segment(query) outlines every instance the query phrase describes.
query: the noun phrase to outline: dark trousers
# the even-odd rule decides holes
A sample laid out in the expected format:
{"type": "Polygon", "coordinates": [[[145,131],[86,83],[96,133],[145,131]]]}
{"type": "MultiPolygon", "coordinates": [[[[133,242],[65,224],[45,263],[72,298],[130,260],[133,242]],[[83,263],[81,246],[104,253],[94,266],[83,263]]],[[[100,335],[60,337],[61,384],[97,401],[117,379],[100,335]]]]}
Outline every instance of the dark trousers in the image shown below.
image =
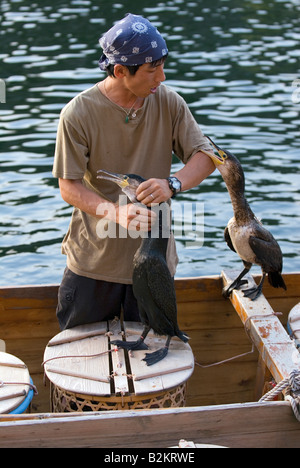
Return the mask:
{"type": "Polygon", "coordinates": [[[61,330],[71,328],[79,325],[108,320],[113,320],[116,316],[119,317],[123,309],[123,319],[129,321],[140,321],[137,303],[132,290],[132,285],[126,285],[97,280],[77,275],[66,267],[64,274],[59,290],[58,297],[57,316],[61,330]]]}

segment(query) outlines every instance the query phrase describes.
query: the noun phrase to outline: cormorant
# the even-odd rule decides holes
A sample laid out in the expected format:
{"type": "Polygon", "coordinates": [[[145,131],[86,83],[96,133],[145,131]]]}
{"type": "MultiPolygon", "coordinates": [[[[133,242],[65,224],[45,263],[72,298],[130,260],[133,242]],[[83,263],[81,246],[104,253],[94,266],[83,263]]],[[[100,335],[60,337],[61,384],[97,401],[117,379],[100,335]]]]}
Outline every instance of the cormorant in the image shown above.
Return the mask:
{"type": "Polygon", "coordinates": [[[251,209],[245,196],[245,179],[242,167],[238,159],[231,153],[220,148],[208,137],[207,137],[213,146],[218,152],[218,156],[206,153],[212,158],[221,174],[226,185],[231,199],[234,213],[234,217],[230,220],[225,230],[224,236],[229,247],[241,257],[245,267],[242,272],[231,285],[223,290],[223,295],[228,298],[233,289],[237,289],[248,281],[241,280],[249,271],[254,263],[258,265],[262,268],[262,279],[258,286],[244,291],[244,295],[252,300],[258,298],[261,293],[266,275],[268,275],[269,283],[275,288],[280,288],[287,289],[281,274],[282,270],[282,252],[277,242],[269,231],[264,228],[251,209]]]}
{"type": "MultiPolygon", "coordinates": [[[[143,342],[151,329],[158,335],[168,336],[165,347],[152,353],[146,353],[144,360],[149,367],[160,361],[167,355],[171,338],[177,336],[184,342],[188,341],[188,336],[179,329],[177,318],[177,307],[174,280],[171,275],[166,260],[166,253],[170,232],[170,222],[162,219],[163,210],[159,209],[156,224],[143,238],[140,246],[136,252],[133,261],[133,291],[137,301],[141,320],[144,326],[142,334],[136,342],[114,341],[112,343],[122,348],[130,350],[145,350],[149,347],[143,342]]],[[[134,174],[127,175],[110,173],[100,169],[98,178],[109,180],[117,184],[127,196],[132,203],[139,203],[136,197],[136,188],[146,179],[134,174]]]]}

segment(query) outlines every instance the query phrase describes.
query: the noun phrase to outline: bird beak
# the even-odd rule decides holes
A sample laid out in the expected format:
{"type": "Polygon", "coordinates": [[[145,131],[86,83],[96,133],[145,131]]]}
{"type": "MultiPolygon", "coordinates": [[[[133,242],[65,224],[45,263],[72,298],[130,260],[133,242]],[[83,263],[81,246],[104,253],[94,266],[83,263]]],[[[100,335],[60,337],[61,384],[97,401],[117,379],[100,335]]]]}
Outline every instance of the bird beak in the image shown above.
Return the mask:
{"type": "Polygon", "coordinates": [[[226,160],[228,157],[227,153],[215,144],[210,137],[206,136],[206,137],[210,142],[217,152],[218,153],[217,155],[204,150],[200,150],[204,153],[208,156],[209,156],[216,166],[220,165],[224,165],[226,160]]]}
{"type": "Polygon", "coordinates": [[[97,173],[97,178],[107,180],[115,183],[122,189],[126,188],[129,184],[128,180],[128,176],[121,174],[113,173],[103,170],[98,170],[97,173]]]}

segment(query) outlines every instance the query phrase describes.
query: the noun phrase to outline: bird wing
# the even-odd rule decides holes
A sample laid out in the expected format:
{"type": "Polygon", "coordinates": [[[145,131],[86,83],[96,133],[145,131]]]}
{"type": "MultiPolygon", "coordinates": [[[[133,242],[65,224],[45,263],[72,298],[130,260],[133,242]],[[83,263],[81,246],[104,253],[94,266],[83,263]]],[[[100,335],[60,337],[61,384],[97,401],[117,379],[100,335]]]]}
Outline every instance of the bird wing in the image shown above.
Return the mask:
{"type": "Polygon", "coordinates": [[[253,251],[256,255],[257,263],[262,266],[263,270],[267,273],[273,271],[282,272],[282,253],[280,248],[277,242],[272,235],[267,230],[263,229],[257,236],[250,236],[249,241],[250,246],[253,251]]]}
{"type": "Polygon", "coordinates": [[[174,280],[171,275],[168,267],[166,262],[162,262],[158,259],[152,260],[147,266],[148,284],[150,292],[152,296],[153,300],[159,309],[166,315],[168,319],[173,320],[174,316],[177,317],[177,309],[176,296],[174,284],[174,280]]]}
{"type": "Polygon", "coordinates": [[[228,227],[228,225],[225,229],[224,233],[224,237],[226,242],[228,246],[232,251],[236,252],[236,251],[233,245],[230,235],[228,227]]]}
{"type": "Polygon", "coordinates": [[[173,278],[170,273],[166,262],[160,257],[152,257],[143,262],[142,268],[135,268],[133,278],[133,287],[134,293],[139,305],[141,317],[157,334],[173,336],[178,333],[176,296],[173,278]]]}

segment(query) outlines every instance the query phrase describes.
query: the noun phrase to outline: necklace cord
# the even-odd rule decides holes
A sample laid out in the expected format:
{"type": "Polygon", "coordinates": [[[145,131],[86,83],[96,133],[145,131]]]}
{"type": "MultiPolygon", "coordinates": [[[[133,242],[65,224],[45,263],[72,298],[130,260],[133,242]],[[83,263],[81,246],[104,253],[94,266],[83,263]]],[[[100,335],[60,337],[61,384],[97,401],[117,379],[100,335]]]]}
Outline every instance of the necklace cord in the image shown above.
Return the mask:
{"type": "MultiPolygon", "coordinates": [[[[127,110],[123,107],[118,104],[110,98],[107,91],[105,79],[103,83],[103,84],[106,97],[112,102],[115,104],[126,113],[125,123],[128,123],[130,119],[131,113],[139,98],[137,97],[135,101],[129,110],[129,111],[127,110]]],[[[137,115],[134,113],[131,115],[134,117],[137,115]]]]}

